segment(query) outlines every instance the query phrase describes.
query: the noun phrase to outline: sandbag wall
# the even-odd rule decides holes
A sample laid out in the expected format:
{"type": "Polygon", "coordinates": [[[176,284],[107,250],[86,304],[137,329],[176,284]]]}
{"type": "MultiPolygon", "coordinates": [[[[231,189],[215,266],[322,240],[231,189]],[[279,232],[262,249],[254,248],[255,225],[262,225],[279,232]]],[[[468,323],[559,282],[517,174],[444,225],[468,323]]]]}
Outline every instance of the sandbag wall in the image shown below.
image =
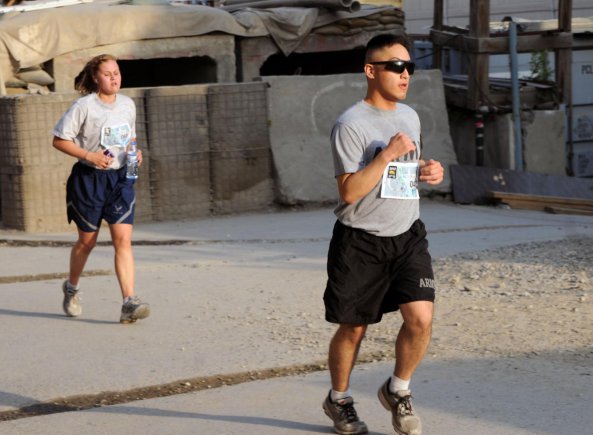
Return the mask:
{"type": "Polygon", "coordinates": [[[55,94],[47,96],[37,96],[29,95],[0,98],[0,187],[1,215],[3,227],[31,231],[64,229],[66,225],[65,204],[65,186],[67,177],[70,172],[74,159],[54,149],[51,142],[52,136],[51,132],[61,113],[67,109],[73,100],[72,96],[55,94]]]}
{"type": "Polygon", "coordinates": [[[211,172],[212,204],[214,213],[226,213],[251,209],[259,207],[265,204],[271,204],[274,198],[274,187],[271,175],[272,159],[269,135],[269,122],[267,108],[267,83],[254,83],[252,84],[231,84],[208,87],[208,112],[211,161],[211,172]]]}
{"type": "Polygon", "coordinates": [[[149,174],[151,182],[152,216],[153,220],[172,220],[209,215],[211,209],[210,166],[210,155],[209,151],[207,85],[164,87],[149,89],[146,93],[146,118],[148,131],[151,167],[149,174]]]}
{"type": "MultiPolygon", "coordinates": [[[[267,130],[268,123],[266,83],[254,83],[201,85],[128,89],[121,91],[134,99],[137,107],[137,128],[138,143],[143,153],[143,163],[136,187],[137,200],[136,221],[178,220],[215,214],[257,210],[270,205],[274,199],[271,150],[267,130]]],[[[0,213],[3,227],[29,232],[67,231],[65,203],[65,183],[75,160],[53,148],[51,130],[61,115],[78,96],[74,93],[43,95],[22,95],[0,98],[0,213]]]]}

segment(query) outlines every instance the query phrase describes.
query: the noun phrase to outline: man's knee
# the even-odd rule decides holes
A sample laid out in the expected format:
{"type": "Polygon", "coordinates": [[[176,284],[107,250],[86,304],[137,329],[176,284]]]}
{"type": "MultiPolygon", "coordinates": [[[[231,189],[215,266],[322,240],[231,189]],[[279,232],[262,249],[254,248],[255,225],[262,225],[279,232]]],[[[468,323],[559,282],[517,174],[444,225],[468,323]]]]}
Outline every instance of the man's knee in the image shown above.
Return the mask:
{"type": "Polygon", "coordinates": [[[417,316],[419,317],[414,317],[405,321],[405,325],[408,330],[415,335],[430,335],[432,331],[432,317],[424,316],[417,316]]]}
{"type": "Polygon", "coordinates": [[[411,333],[423,335],[430,334],[432,329],[433,313],[433,306],[432,302],[422,301],[411,303],[400,306],[404,320],[404,325],[411,333]]]}
{"type": "Polygon", "coordinates": [[[349,341],[353,343],[360,343],[363,339],[366,333],[367,325],[359,324],[341,324],[337,332],[342,338],[349,341]]]}

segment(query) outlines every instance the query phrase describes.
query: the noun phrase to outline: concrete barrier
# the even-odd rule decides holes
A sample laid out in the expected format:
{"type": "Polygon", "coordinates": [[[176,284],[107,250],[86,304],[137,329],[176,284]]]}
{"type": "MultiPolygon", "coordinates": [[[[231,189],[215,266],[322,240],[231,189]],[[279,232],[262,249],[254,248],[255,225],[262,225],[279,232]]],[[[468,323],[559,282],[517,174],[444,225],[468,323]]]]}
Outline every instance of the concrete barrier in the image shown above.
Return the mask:
{"type": "MultiPolygon", "coordinates": [[[[364,74],[342,74],[326,76],[284,76],[262,77],[269,84],[268,99],[270,118],[270,139],[277,176],[278,200],[288,204],[338,201],[329,139],[332,126],[342,112],[365,96],[366,80],[364,74]]],[[[423,190],[451,192],[451,185],[448,166],[457,162],[449,130],[448,117],[441,74],[439,70],[422,70],[415,73],[406,102],[418,112],[421,122],[424,147],[423,157],[436,159],[442,162],[446,170],[445,181],[439,186],[422,185],[423,190]]]]}

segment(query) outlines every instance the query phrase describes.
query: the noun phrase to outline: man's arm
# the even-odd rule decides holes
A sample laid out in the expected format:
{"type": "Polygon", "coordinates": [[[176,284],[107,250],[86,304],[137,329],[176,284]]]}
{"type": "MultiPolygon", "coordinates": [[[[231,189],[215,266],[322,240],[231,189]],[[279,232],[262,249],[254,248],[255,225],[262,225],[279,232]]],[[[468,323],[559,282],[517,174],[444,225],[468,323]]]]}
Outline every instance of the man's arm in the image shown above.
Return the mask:
{"type": "Polygon", "coordinates": [[[348,173],[342,174],[336,177],[340,197],[346,204],[352,204],[356,202],[372,191],[381,178],[384,170],[388,163],[416,149],[415,145],[407,135],[400,132],[391,138],[389,144],[375,157],[371,163],[359,171],[352,173],[348,173]]]}

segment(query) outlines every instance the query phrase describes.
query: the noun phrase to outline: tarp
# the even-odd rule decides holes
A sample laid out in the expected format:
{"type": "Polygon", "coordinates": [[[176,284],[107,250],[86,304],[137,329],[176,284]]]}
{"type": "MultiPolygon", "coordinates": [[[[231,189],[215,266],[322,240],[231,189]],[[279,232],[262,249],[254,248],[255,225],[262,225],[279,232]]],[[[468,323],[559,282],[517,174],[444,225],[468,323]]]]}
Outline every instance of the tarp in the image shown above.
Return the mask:
{"type": "MultiPolygon", "coordinates": [[[[271,36],[285,55],[293,51],[312,28],[346,18],[363,17],[393,8],[385,7],[363,6],[359,12],[331,11],[314,8],[279,8],[262,10],[246,9],[230,13],[218,8],[198,5],[173,5],[169,4],[147,5],[122,4],[105,2],[94,2],[71,6],[17,13],[4,14],[0,20],[0,63],[10,59],[12,71],[36,66],[57,56],[82,49],[111,44],[139,40],[194,36],[215,32],[219,32],[246,37],[271,36]]],[[[4,74],[4,80],[8,79],[6,67],[2,64],[1,69],[4,74]]]]}

